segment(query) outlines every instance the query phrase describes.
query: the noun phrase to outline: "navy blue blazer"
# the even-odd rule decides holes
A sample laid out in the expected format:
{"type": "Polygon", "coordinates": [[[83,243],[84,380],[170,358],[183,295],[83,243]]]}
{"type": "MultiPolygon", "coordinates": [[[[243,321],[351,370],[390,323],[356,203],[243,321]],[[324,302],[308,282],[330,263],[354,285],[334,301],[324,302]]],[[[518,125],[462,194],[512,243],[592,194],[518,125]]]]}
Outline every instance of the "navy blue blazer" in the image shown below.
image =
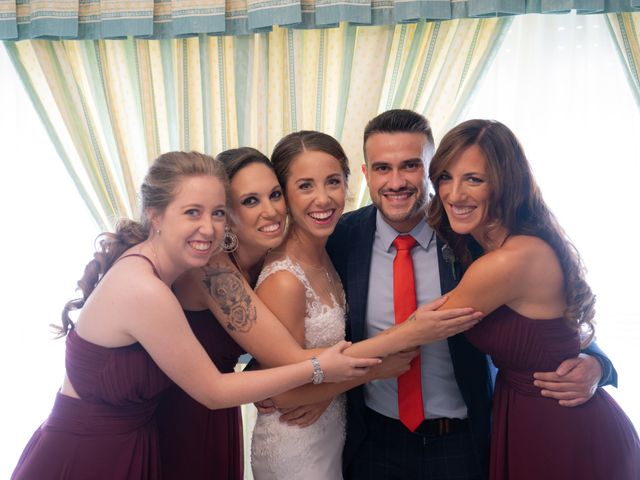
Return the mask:
{"type": "MultiPolygon", "coordinates": [[[[373,206],[368,206],[344,215],[338,224],[327,245],[328,252],[343,283],[347,297],[348,306],[347,339],[356,342],[365,339],[365,319],[367,304],[370,268],[375,229],[377,209],[373,206]]],[[[468,410],[468,416],[479,459],[488,462],[488,454],[491,401],[493,386],[493,377],[488,358],[469,343],[463,335],[459,334],[448,339],[456,379],[468,410]]],[[[343,465],[346,470],[359,446],[364,439],[368,428],[363,416],[365,407],[363,386],[348,391],[347,436],[343,457],[343,465]]],[[[451,266],[442,257],[442,244],[438,242],[439,269],[442,292],[446,293],[455,287],[451,266]]]]}

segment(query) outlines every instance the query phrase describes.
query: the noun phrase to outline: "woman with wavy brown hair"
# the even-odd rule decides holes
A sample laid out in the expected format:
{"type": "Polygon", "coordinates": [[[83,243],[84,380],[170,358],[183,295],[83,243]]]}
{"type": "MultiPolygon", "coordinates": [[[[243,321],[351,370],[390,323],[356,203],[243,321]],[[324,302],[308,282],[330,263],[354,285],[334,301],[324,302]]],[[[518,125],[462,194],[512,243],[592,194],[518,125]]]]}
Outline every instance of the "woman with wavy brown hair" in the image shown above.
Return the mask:
{"type": "Polygon", "coordinates": [[[457,288],[452,292],[446,306],[470,305],[488,315],[465,335],[476,347],[490,355],[499,370],[494,395],[491,446],[490,476],[492,480],[515,479],[638,479],[640,474],[640,441],[629,419],[611,397],[599,388],[590,401],[577,408],[565,408],[553,399],[543,397],[534,383],[533,372],[554,370],[562,361],[577,355],[594,337],[593,321],[595,297],[586,281],[579,255],[545,203],[517,138],[504,124],[488,120],[470,120],[459,125],[445,135],[430,165],[429,176],[437,192],[428,209],[428,222],[450,246],[466,271],[457,288]],[[483,255],[473,260],[481,250],[483,255]]]}

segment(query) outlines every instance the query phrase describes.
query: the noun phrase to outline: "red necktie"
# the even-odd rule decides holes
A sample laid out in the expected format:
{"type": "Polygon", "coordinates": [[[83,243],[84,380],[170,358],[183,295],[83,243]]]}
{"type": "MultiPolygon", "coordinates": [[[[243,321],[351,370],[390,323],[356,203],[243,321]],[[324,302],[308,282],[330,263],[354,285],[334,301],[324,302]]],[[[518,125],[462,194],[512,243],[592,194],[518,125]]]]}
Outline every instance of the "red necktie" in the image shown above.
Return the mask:
{"type": "MultiPolygon", "coordinates": [[[[400,235],[392,242],[397,250],[393,265],[393,280],[395,323],[399,324],[406,320],[416,309],[416,298],[413,263],[410,250],[416,245],[416,241],[411,235],[400,235]]],[[[400,420],[409,430],[414,431],[424,420],[421,386],[421,373],[420,354],[412,360],[409,371],[398,377],[398,403],[400,420]]]]}

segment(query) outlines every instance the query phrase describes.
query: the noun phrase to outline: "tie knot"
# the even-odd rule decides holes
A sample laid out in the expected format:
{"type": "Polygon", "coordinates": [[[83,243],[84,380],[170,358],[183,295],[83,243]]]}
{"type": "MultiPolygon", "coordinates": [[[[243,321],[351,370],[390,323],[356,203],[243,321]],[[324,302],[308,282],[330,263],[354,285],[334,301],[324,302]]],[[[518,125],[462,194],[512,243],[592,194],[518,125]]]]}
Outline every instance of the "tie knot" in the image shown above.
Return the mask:
{"type": "Polygon", "coordinates": [[[393,242],[393,244],[397,250],[411,250],[417,243],[415,239],[410,235],[398,235],[393,242]]]}

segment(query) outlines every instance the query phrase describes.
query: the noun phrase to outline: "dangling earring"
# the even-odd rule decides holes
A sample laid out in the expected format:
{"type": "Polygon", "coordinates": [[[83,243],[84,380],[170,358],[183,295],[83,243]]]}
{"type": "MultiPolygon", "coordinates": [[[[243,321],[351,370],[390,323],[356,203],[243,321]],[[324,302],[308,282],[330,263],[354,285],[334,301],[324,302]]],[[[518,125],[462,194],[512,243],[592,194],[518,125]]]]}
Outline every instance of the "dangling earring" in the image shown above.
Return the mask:
{"type": "Polygon", "coordinates": [[[156,235],[159,236],[161,235],[161,231],[159,228],[155,230],[156,235]]]}
{"type": "Polygon", "coordinates": [[[236,234],[232,232],[229,226],[225,226],[225,233],[223,239],[221,243],[222,250],[227,253],[231,253],[237,250],[238,244],[238,239],[236,234]]]}

